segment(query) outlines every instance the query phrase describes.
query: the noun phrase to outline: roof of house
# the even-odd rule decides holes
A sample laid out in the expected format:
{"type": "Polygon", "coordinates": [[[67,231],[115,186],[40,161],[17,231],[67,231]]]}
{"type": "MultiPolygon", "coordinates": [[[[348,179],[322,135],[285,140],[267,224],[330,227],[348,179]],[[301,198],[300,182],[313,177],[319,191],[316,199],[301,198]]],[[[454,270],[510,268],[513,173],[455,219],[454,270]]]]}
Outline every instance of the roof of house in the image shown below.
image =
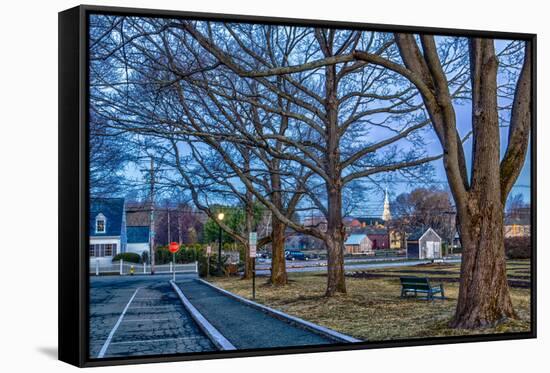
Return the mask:
{"type": "Polygon", "coordinates": [[[347,239],[345,242],[345,245],[360,245],[361,241],[368,236],[365,234],[351,234],[347,239]]]}
{"type": "Polygon", "coordinates": [[[370,235],[386,235],[388,234],[388,230],[384,228],[377,228],[367,227],[362,230],[365,234],[370,235]]]}
{"type": "Polygon", "coordinates": [[[416,241],[420,239],[426,233],[430,230],[433,231],[439,238],[439,235],[430,227],[426,229],[418,229],[412,232],[407,235],[407,240],[410,241],[416,241]]]}
{"type": "Polygon", "coordinates": [[[357,220],[361,223],[363,223],[366,225],[383,225],[386,223],[385,222],[382,218],[374,217],[357,217],[356,220],[357,220]]]}
{"type": "Polygon", "coordinates": [[[150,204],[146,202],[131,202],[127,203],[126,210],[126,218],[127,226],[146,226],[150,224],[151,210],[150,204]]]}
{"type": "Polygon", "coordinates": [[[124,214],[124,198],[90,198],[89,225],[89,232],[90,236],[120,236],[122,232],[122,225],[124,214]],[[96,219],[99,214],[101,214],[106,218],[105,227],[105,233],[96,233],[96,219]]]}
{"type": "Polygon", "coordinates": [[[149,233],[150,227],[148,226],[128,226],[127,229],[127,241],[129,244],[134,243],[148,243],[149,241],[149,233]]]}

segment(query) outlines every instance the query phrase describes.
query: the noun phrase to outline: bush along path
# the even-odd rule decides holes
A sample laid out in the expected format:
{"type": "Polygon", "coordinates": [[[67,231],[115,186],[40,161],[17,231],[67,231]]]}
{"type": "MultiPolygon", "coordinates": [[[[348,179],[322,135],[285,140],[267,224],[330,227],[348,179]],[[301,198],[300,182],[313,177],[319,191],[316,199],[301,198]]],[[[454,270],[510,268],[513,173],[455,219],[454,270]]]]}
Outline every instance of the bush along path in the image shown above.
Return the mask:
{"type": "Polygon", "coordinates": [[[183,294],[202,315],[215,328],[238,349],[251,349],[333,344],[342,342],[328,336],[319,334],[295,324],[276,317],[268,312],[263,311],[241,301],[197,280],[187,280],[176,282],[183,294]]]}

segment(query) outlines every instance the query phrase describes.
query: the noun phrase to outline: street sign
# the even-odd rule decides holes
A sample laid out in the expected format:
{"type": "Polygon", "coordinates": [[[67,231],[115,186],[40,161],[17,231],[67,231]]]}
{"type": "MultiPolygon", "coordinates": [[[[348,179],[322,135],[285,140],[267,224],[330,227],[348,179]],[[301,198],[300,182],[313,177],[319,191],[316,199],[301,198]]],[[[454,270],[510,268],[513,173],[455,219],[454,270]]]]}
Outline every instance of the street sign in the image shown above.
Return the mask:
{"type": "Polygon", "coordinates": [[[169,245],[169,251],[173,254],[174,254],[179,251],[180,247],[178,243],[174,242],[171,242],[169,245]]]}
{"type": "Polygon", "coordinates": [[[256,246],[257,242],[257,232],[250,232],[249,235],[249,243],[252,247],[252,245],[256,246]]]}
{"type": "Polygon", "coordinates": [[[256,244],[252,244],[250,245],[249,256],[251,258],[255,258],[256,256],[256,244]]]}

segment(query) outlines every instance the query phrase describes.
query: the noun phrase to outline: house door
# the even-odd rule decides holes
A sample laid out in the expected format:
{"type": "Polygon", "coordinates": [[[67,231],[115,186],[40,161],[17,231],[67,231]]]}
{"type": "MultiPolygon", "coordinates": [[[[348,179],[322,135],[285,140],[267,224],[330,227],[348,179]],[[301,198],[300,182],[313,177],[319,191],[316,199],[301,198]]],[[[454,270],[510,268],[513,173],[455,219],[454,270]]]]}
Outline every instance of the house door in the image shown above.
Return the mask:
{"type": "Polygon", "coordinates": [[[430,259],[434,257],[434,246],[435,242],[431,241],[427,241],[426,244],[426,258],[430,259]]]}
{"type": "Polygon", "coordinates": [[[434,242],[434,257],[436,258],[440,258],[442,257],[441,252],[441,243],[439,242],[434,242]]]}

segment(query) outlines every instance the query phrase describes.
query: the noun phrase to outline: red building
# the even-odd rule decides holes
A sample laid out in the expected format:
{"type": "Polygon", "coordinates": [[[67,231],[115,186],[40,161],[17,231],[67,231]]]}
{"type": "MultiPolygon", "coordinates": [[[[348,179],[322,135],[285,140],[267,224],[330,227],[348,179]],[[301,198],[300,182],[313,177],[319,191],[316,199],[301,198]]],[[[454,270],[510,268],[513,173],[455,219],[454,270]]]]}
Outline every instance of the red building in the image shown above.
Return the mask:
{"type": "Polygon", "coordinates": [[[363,231],[371,241],[373,250],[386,250],[390,248],[389,242],[389,238],[388,229],[368,228],[363,231]]]}

